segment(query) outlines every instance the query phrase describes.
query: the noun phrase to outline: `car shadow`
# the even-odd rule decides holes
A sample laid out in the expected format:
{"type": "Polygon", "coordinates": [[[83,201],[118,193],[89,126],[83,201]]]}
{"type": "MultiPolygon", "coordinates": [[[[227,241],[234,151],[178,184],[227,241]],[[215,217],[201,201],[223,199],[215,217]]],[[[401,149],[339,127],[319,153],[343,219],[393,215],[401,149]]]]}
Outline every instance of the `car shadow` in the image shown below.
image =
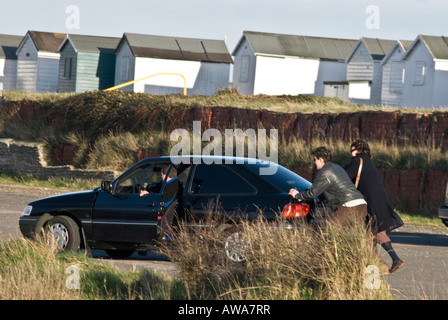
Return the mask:
{"type": "Polygon", "coordinates": [[[407,232],[396,231],[388,233],[390,238],[393,243],[412,245],[431,246],[448,247],[448,236],[440,234],[433,234],[414,232],[407,232]]]}
{"type": "Polygon", "coordinates": [[[155,251],[149,251],[143,252],[139,254],[138,252],[134,252],[132,255],[127,258],[123,259],[114,259],[110,257],[109,256],[104,250],[92,250],[91,253],[92,258],[100,259],[119,260],[144,260],[165,261],[170,261],[168,257],[165,255],[159,252],[155,251]]]}

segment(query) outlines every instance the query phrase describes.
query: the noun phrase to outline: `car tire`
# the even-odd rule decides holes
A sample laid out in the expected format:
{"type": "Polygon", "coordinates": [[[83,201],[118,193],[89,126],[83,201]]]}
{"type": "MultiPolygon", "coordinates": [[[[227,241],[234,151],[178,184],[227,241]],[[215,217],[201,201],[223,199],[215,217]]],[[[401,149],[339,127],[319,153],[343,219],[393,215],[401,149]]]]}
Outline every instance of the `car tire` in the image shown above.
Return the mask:
{"type": "MultiPolygon", "coordinates": [[[[45,227],[45,233],[48,237],[48,235],[54,239],[54,244],[57,251],[70,251],[79,249],[81,242],[80,231],[78,226],[74,220],[66,216],[56,216],[48,221],[45,227]]],[[[51,244],[50,240],[47,241],[51,244]]]]}
{"type": "Polygon", "coordinates": [[[234,262],[239,263],[245,263],[246,261],[247,239],[245,239],[244,234],[241,228],[236,227],[232,227],[225,230],[223,234],[225,238],[224,247],[225,253],[228,259],[234,262]]]}
{"type": "Polygon", "coordinates": [[[105,250],[108,255],[113,259],[125,259],[132,255],[134,251],[135,250],[111,250],[107,249],[109,250],[105,250]]]}

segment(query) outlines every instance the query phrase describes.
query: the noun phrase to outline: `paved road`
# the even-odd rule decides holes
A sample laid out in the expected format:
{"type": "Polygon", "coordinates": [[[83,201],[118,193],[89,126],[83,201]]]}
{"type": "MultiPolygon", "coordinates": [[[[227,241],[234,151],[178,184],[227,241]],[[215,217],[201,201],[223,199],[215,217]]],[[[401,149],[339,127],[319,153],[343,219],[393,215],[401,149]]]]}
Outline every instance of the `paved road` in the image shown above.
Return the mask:
{"type": "MultiPolygon", "coordinates": [[[[405,265],[395,273],[384,276],[391,286],[393,294],[397,299],[440,300],[448,299],[448,233],[445,227],[437,228],[421,228],[403,227],[396,231],[390,233],[390,237],[394,244],[394,248],[401,258],[405,261],[405,265]]],[[[382,254],[385,259],[387,255],[383,252],[382,254]]]]}
{"type": "MultiPolygon", "coordinates": [[[[441,224],[440,228],[417,227],[405,226],[396,231],[389,233],[396,251],[405,262],[405,266],[394,273],[384,276],[384,281],[388,282],[396,299],[405,300],[433,300],[448,299],[448,230],[441,224]]],[[[39,189],[23,187],[16,187],[12,188],[0,185],[0,240],[12,237],[21,237],[18,225],[18,220],[26,204],[35,199],[55,194],[55,191],[47,189],[39,189]]],[[[170,275],[176,272],[176,267],[162,256],[151,252],[148,256],[141,256],[134,254],[129,260],[109,260],[103,251],[94,251],[93,256],[103,263],[107,263],[130,270],[139,270],[147,268],[170,275]]],[[[390,267],[390,258],[381,248],[380,253],[390,267]]]]}

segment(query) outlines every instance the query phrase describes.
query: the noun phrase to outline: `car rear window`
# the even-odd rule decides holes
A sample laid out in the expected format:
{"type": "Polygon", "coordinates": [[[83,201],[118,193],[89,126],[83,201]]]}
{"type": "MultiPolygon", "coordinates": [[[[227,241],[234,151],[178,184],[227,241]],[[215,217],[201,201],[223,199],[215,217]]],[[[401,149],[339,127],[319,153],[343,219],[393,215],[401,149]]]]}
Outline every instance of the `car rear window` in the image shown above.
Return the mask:
{"type": "MultiPolygon", "coordinates": [[[[273,184],[279,189],[284,192],[289,192],[290,188],[295,188],[299,191],[302,192],[307,189],[311,188],[311,183],[307,180],[288,169],[280,165],[279,164],[275,173],[271,175],[263,175],[259,176],[273,184]]],[[[254,172],[259,174],[260,168],[260,164],[248,164],[247,166],[254,172]]]]}
{"type": "Polygon", "coordinates": [[[189,192],[195,194],[233,194],[231,195],[240,194],[242,195],[247,194],[255,194],[258,190],[237,173],[224,165],[212,165],[202,164],[196,166],[193,178],[189,187],[189,192]]]}

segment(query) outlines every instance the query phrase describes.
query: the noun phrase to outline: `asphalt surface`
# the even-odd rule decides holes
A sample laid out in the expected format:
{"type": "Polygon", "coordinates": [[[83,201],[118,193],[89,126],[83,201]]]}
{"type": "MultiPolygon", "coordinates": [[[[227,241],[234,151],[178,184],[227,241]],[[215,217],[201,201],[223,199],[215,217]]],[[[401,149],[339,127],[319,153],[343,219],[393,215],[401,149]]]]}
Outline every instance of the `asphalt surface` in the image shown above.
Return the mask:
{"type": "MultiPolygon", "coordinates": [[[[441,224],[440,228],[405,226],[389,234],[396,252],[406,264],[394,273],[382,276],[381,280],[389,284],[392,292],[397,300],[443,300],[448,299],[448,229],[441,224]]],[[[0,240],[15,237],[21,237],[18,225],[18,220],[21,215],[26,204],[33,200],[61,192],[48,189],[0,185],[0,240]]],[[[136,254],[125,260],[110,260],[103,251],[95,250],[92,255],[97,261],[115,266],[122,269],[133,270],[151,269],[169,276],[175,276],[177,272],[176,266],[170,262],[162,255],[150,252],[145,257],[136,254]]],[[[389,256],[380,247],[379,251],[390,268],[391,262],[389,256]]]]}
{"type": "MultiPolygon", "coordinates": [[[[385,276],[385,280],[390,284],[393,293],[396,299],[409,300],[448,300],[448,233],[446,227],[436,228],[422,228],[407,226],[403,226],[402,228],[389,234],[396,252],[405,263],[405,265],[394,273],[385,276]]],[[[382,255],[389,265],[391,264],[390,259],[383,249],[382,255]]]]}

